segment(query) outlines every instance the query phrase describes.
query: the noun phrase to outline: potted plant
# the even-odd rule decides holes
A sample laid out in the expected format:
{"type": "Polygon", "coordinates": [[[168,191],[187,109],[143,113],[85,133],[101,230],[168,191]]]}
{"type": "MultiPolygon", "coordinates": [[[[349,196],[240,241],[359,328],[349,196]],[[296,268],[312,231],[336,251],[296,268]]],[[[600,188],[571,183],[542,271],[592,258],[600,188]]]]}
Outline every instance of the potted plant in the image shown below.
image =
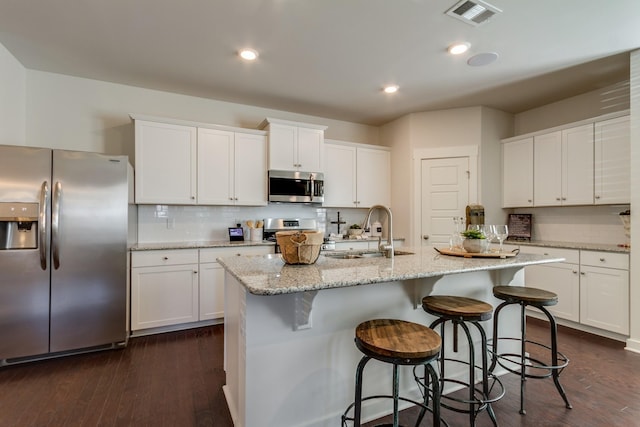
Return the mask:
{"type": "Polygon", "coordinates": [[[488,246],[488,242],[486,236],[482,231],[476,230],[467,230],[460,233],[464,238],[463,242],[463,246],[466,251],[470,253],[478,253],[485,252],[488,246]]]}
{"type": "Polygon", "coordinates": [[[364,232],[359,224],[353,224],[349,227],[348,231],[348,235],[353,235],[357,236],[362,234],[364,232]]]}

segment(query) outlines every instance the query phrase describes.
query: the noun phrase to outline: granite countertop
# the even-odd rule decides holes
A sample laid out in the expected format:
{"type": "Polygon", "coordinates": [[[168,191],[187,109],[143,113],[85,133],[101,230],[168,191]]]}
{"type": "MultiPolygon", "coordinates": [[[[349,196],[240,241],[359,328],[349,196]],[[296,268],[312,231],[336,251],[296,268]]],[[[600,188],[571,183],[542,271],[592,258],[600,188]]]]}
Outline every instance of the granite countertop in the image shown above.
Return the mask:
{"type": "Polygon", "coordinates": [[[286,265],[278,254],[259,256],[226,257],[218,258],[220,264],[254,295],[277,295],[361,285],[438,276],[476,271],[491,270],[553,262],[562,262],[564,258],[527,254],[520,254],[514,257],[504,259],[468,258],[440,255],[432,247],[416,248],[402,247],[402,251],[414,252],[414,254],[395,256],[393,260],[384,258],[336,259],[321,255],[316,263],[311,265],[286,265]]]}
{"type": "Polygon", "coordinates": [[[232,242],[227,240],[223,241],[199,241],[177,242],[142,243],[134,244],[129,247],[130,251],[168,250],[175,249],[188,249],[211,248],[241,247],[244,246],[274,246],[275,242],[263,241],[254,241],[232,242]]]}
{"type": "Polygon", "coordinates": [[[517,241],[505,241],[505,244],[525,246],[532,246],[547,247],[571,249],[589,250],[611,252],[630,253],[630,249],[631,248],[612,244],[588,243],[575,242],[555,241],[534,240],[530,241],[525,241],[521,242],[517,241]]]}

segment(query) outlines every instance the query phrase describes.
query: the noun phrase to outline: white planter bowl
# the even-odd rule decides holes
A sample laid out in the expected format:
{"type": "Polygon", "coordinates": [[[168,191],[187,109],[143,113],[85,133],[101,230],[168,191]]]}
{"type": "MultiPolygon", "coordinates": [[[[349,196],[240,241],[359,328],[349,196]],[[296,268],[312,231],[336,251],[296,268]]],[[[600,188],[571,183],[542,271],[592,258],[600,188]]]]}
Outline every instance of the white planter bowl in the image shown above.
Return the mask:
{"type": "Polygon", "coordinates": [[[485,252],[488,246],[488,239],[463,239],[463,246],[466,251],[470,253],[481,253],[485,252]]]}

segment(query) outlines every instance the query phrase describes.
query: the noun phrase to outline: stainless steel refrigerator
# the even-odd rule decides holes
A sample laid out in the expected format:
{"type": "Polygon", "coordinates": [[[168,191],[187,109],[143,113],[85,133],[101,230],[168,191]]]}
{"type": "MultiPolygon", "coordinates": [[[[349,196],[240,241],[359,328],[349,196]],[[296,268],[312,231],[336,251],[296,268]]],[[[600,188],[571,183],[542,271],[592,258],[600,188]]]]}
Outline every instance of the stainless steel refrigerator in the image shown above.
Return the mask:
{"type": "Polygon", "coordinates": [[[127,242],[128,186],[127,179],[127,156],[112,156],[93,153],[13,146],[0,146],[0,365],[35,356],[49,356],[54,353],[116,345],[126,342],[127,242]]]}

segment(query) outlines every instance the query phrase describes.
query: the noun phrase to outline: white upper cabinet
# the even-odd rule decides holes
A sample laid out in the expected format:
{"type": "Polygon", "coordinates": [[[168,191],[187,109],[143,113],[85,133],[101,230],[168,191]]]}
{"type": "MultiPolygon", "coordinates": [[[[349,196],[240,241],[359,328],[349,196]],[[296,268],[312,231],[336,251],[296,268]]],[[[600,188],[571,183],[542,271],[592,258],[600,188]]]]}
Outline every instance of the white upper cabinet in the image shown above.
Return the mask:
{"type": "Polygon", "coordinates": [[[593,149],[594,145],[593,124],[589,124],[552,132],[534,137],[534,206],[549,206],[593,204],[593,188],[594,166],[593,149]]]}
{"type": "Polygon", "coordinates": [[[391,202],[390,171],[390,154],[388,150],[371,146],[352,144],[346,145],[332,142],[325,144],[325,200],[322,206],[329,207],[352,207],[367,208],[377,204],[389,206],[391,202]]]}
{"type": "Polygon", "coordinates": [[[503,207],[520,207],[533,206],[533,137],[529,137],[519,140],[511,141],[502,145],[503,183],[503,207]]]}
{"type": "Polygon", "coordinates": [[[622,116],[618,112],[592,119],[503,140],[503,207],[558,206],[603,204],[630,204],[630,127],[628,115],[622,116]],[[529,197],[533,191],[533,198],[529,197]]]}
{"type": "Polygon", "coordinates": [[[268,168],[272,170],[283,170],[313,172],[323,172],[324,131],[327,126],[321,126],[268,118],[259,127],[267,130],[269,135],[268,150],[268,168]]]}
{"type": "Polygon", "coordinates": [[[356,207],[357,194],[356,185],[356,148],[351,146],[332,144],[327,143],[325,146],[325,156],[326,162],[324,180],[324,188],[325,198],[323,204],[324,207],[356,207]]]}
{"type": "Polygon", "coordinates": [[[197,139],[195,127],[136,120],[135,125],[135,202],[141,204],[149,203],[190,205],[196,203],[196,151],[197,139]]]}
{"type": "Polygon", "coordinates": [[[594,191],[596,204],[616,204],[621,203],[626,204],[630,203],[630,124],[629,115],[595,123],[595,187],[594,191]]]}
{"type": "Polygon", "coordinates": [[[266,189],[266,137],[262,135],[248,134],[214,129],[198,128],[198,204],[221,205],[250,205],[254,206],[267,204],[266,189]]]}
{"type": "Polygon", "coordinates": [[[253,130],[241,131],[231,127],[201,124],[190,126],[186,124],[162,122],[135,118],[136,140],[135,202],[142,203],[188,205],[235,205],[258,206],[267,205],[267,172],[266,165],[267,153],[266,132],[253,130]]]}

